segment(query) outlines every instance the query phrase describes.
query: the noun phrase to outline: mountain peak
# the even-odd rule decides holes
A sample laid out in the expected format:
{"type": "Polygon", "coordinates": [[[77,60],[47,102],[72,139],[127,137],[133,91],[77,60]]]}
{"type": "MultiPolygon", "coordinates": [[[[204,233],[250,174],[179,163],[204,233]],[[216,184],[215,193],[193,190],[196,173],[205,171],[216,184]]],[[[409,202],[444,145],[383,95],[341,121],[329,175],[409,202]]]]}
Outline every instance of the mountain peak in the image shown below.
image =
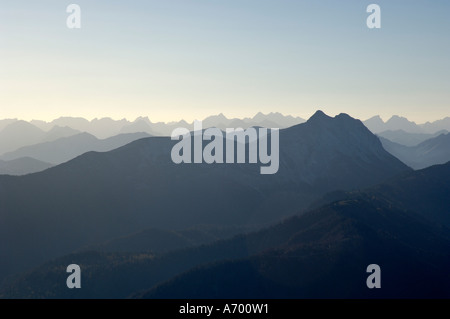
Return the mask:
{"type": "Polygon", "coordinates": [[[373,122],[380,123],[384,124],[384,122],[380,116],[381,115],[376,115],[366,120],[365,122],[373,122]]]}
{"type": "Polygon", "coordinates": [[[18,121],[12,123],[6,126],[3,131],[6,132],[8,132],[8,134],[11,132],[20,132],[21,130],[25,130],[38,132],[41,133],[42,131],[34,125],[28,122],[22,120],[18,120],[18,121]]]}
{"type": "Polygon", "coordinates": [[[148,124],[152,123],[151,122],[148,117],[149,116],[144,117],[140,116],[136,118],[134,122],[135,123],[144,122],[148,124]]]}
{"type": "Polygon", "coordinates": [[[401,122],[415,124],[414,122],[410,121],[406,118],[398,115],[394,115],[386,122],[387,124],[392,123],[399,123],[401,122]]]}
{"type": "Polygon", "coordinates": [[[262,112],[258,112],[252,119],[255,121],[259,121],[260,122],[266,119],[266,117],[262,112]]]}
{"type": "Polygon", "coordinates": [[[338,119],[345,119],[345,120],[349,119],[353,119],[351,116],[345,113],[341,113],[337,116],[335,117],[338,119]]]}
{"type": "Polygon", "coordinates": [[[312,115],[308,121],[309,122],[314,121],[322,121],[330,119],[332,119],[322,111],[321,110],[317,110],[314,114],[313,117],[312,115]]]}
{"type": "Polygon", "coordinates": [[[416,124],[415,122],[411,121],[410,122],[407,118],[396,115],[393,115],[386,123],[386,129],[390,129],[393,130],[398,129],[402,129],[407,132],[412,133],[421,133],[422,131],[421,127],[416,124]]]}

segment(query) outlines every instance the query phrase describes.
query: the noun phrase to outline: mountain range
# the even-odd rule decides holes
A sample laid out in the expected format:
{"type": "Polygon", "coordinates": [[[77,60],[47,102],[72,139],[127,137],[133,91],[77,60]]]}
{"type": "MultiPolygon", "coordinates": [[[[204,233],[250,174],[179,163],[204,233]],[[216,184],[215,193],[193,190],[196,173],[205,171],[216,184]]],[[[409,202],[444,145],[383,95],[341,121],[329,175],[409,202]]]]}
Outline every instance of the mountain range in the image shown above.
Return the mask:
{"type": "Polygon", "coordinates": [[[63,137],[68,137],[81,132],[68,127],[53,126],[50,130],[46,132],[25,121],[14,121],[3,128],[0,132],[0,154],[15,150],[21,147],[40,143],[53,141],[63,137]]]}
{"type": "Polygon", "coordinates": [[[395,143],[406,146],[415,146],[425,141],[436,137],[442,134],[447,134],[449,131],[445,130],[438,131],[432,134],[422,133],[409,133],[402,130],[397,130],[393,131],[389,130],[376,134],[376,135],[383,138],[395,143]]]}
{"type": "MultiPolygon", "coordinates": [[[[193,123],[188,123],[184,121],[166,123],[162,122],[153,123],[146,117],[140,117],[132,122],[124,119],[120,120],[113,120],[109,118],[96,119],[89,121],[83,118],[62,117],[50,122],[35,120],[29,122],[13,119],[0,120],[0,159],[7,161],[22,159],[11,163],[3,163],[0,174],[22,175],[36,172],[48,167],[48,164],[60,164],[88,151],[108,151],[126,144],[139,137],[150,136],[170,136],[174,129],[181,127],[193,129],[193,123]],[[32,159],[37,160],[31,164],[32,159]],[[41,162],[46,162],[43,166],[41,162]]],[[[266,114],[258,113],[253,118],[235,119],[228,119],[222,114],[204,119],[203,127],[217,127],[223,130],[228,127],[238,127],[247,128],[253,126],[259,126],[279,128],[285,128],[305,121],[299,117],[285,116],[279,113],[272,113],[266,114]]]]}
{"type": "Polygon", "coordinates": [[[314,203],[316,207],[264,229],[203,245],[180,249],[160,254],[144,249],[140,253],[86,252],[75,253],[51,261],[9,281],[0,292],[2,298],[145,298],[290,298],[450,298],[450,278],[447,273],[450,265],[450,231],[449,227],[450,191],[450,163],[417,171],[406,171],[378,185],[362,190],[329,194],[321,199],[322,203],[314,203]],[[79,263],[83,270],[83,289],[68,290],[65,285],[65,266],[72,263],[79,263]],[[367,266],[375,263],[381,267],[381,289],[367,289],[367,266]]]}
{"type": "Polygon", "coordinates": [[[396,115],[392,116],[388,121],[384,122],[378,115],[364,121],[364,123],[373,133],[378,134],[382,132],[388,131],[392,131],[401,130],[408,133],[419,134],[434,134],[437,132],[447,130],[445,131],[450,131],[450,116],[443,119],[432,122],[427,122],[423,124],[417,124],[413,121],[409,121],[407,118],[396,115]]]}
{"type": "MultiPolygon", "coordinates": [[[[94,119],[90,121],[86,119],[78,117],[61,117],[52,121],[48,122],[40,120],[33,120],[29,122],[22,121],[15,119],[10,119],[0,120],[0,136],[10,134],[17,127],[25,133],[32,130],[40,136],[56,127],[63,128],[69,128],[74,131],[72,135],[82,132],[88,133],[100,139],[103,139],[124,133],[132,133],[143,132],[157,136],[170,136],[173,130],[178,127],[192,128],[194,123],[188,123],[183,120],[176,122],[153,122],[147,117],[139,117],[134,121],[129,121],[125,119],[115,120],[108,118],[94,119]],[[6,129],[10,127],[3,135],[2,130],[6,129]],[[25,124],[29,124],[26,128],[25,124]]],[[[306,121],[300,117],[286,116],[278,112],[265,114],[259,112],[252,118],[247,118],[239,119],[235,118],[229,119],[222,114],[207,117],[203,121],[203,127],[217,127],[221,129],[228,127],[241,127],[245,128],[253,126],[259,126],[279,128],[286,128],[306,121]]],[[[32,141],[39,140],[38,138],[32,141]]]]}
{"type": "Polygon", "coordinates": [[[33,158],[27,157],[23,157],[15,159],[8,161],[0,160],[0,175],[4,174],[5,175],[24,175],[28,174],[42,171],[49,168],[53,166],[53,164],[48,163],[37,160],[33,158]]]}
{"type": "Polygon", "coordinates": [[[0,242],[9,243],[0,247],[0,270],[1,278],[29,269],[49,259],[63,255],[89,245],[93,245],[151,228],[178,230],[199,225],[225,226],[232,227],[252,226],[262,227],[303,210],[326,193],[338,190],[346,191],[370,186],[411,169],[383,149],[380,140],[360,122],[345,114],[331,118],[319,110],[306,122],[280,131],[280,167],[278,173],[273,175],[259,175],[259,164],[184,164],[178,165],[173,163],[170,157],[171,149],[176,142],[167,137],[155,137],[143,138],[108,152],[88,152],[67,162],[38,173],[19,177],[0,175],[0,242]]]}
{"type": "Polygon", "coordinates": [[[426,140],[415,146],[407,146],[396,143],[384,138],[380,138],[384,148],[390,153],[406,164],[414,169],[420,169],[439,164],[443,164],[450,161],[450,134],[440,134],[439,136],[426,140]]]}
{"type": "MultiPolygon", "coordinates": [[[[157,136],[169,136],[175,128],[184,127],[193,130],[193,124],[183,121],[166,123],[160,122],[154,123],[150,121],[148,117],[140,117],[132,122],[124,119],[116,121],[109,118],[95,119],[91,121],[81,118],[62,117],[49,122],[35,120],[28,122],[11,119],[0,121],[0,158],[3,162],[0,169],[0,174],[22,175],[38,172],[51,166],[65,162],[89,151],[107,151],[121,146],[133,140],[132,133],[138,138],[139,134],[157,136]]],[[[408,146],[415,146],[427,140],[449,132],[445,130],[436,130],[443,127],[450,129],[448,119],[418,125],[402,117],[394,116],[385,123],[377,116],[363,122],[365,125],[379,136],[401,145],[408,146]]],[[[203,120],[203,127],[217,127],[224,130],[228,127],[238,127],[247,128],[253,126],[287,128],[305,122],[302,118],[283,115],[279,113],[272,113],[266,114],[258,113],[253,118],[235,119],[228,119],[222,114],[208,117],[203,120]]],[[[422,161],[430,164],[444,163],[446,158],[442,155],[438,161],[422,161]]],[[[447,151],[434,148],[433,153],[444,153],[447,151]]],[[[403,160],[405,157],[394,151],[393,154],[403,160]]],[[[425,167],[419,162],[412,167],[425,167]]],[[[412,161],[403,161],[410,166],[412,161]]]]}
{"type": "Polygon", "coordinates": [[[101,140],[88,133],[81,133],[68,137],[63,137],[50,142],[46,142],[20,148],[12,152],[8,152],[0,156],[0,159],[8,161],[14,160],[25,157],[56,165],[63,163],[72,159],[89,151],[104,152],[112,150],[132,142],[141,138],[149,137],[148,133],[137,133],[121,134],[101,140]]]}

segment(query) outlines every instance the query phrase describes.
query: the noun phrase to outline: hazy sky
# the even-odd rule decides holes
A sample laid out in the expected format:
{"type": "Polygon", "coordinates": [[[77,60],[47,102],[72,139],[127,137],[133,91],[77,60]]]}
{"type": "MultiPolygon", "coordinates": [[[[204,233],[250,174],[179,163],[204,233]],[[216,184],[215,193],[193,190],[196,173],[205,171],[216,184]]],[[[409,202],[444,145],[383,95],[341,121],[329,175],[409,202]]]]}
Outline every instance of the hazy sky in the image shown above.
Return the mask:
{"type": "Polygon", "coordinates": [[[200,119],[221,112],[230,117],[252,116],[260,110],[265,113],[275,111],[307,118],[318,108],[331,115],[344,112],[363,120],[379,113],[386,121],[391,115],[398,114],[420,123],[450,116],[450,0],[418,1],[405,0],[373,1],[351,0],[160,0],[156,1],[74,0],[0,0],[0,118],[13,118],[50,120],[62,116],[105,117],[133,119],[142,115],[154,120],[200,119]],[[382,11],[382,29],[368,30],[366,7],[373,2],[379,4],[382,11]],[[68,29],[66,8],[71,2],[81,6],[81,29],[68,29]]]}

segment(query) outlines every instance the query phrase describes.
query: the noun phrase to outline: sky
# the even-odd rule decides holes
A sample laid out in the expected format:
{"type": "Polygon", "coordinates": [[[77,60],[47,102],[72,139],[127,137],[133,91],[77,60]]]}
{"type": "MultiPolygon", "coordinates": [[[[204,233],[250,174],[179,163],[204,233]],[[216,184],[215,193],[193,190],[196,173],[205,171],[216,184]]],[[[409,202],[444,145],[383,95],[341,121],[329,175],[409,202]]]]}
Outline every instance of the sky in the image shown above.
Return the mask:
{"type": "Polygon", "coordinates": [[[393,115],[401,115],[419,123],[436,120],[450,115],[450,1],[364,0],[146,0],[85,0],[2,0],[0,6],[0,118],[10,118],[50,120],[63,116],[79,116],[89,119],[105,117],[134,119],[139,116],[147,116],[153,121],[193,120],[220,113],[230,117],[248,117],[258,113],[280,112],[308,119],[318,108],[330,115],[345,113],[363,120],[378,114],[386,120],[393,115]],[[81,7],[81,29],[69,29],[66,24],[67,16],[66,8],[73,2],[81,7]],[[381,29],[368,29],[366,7],[373,2],[381,7],[381,29]]]}

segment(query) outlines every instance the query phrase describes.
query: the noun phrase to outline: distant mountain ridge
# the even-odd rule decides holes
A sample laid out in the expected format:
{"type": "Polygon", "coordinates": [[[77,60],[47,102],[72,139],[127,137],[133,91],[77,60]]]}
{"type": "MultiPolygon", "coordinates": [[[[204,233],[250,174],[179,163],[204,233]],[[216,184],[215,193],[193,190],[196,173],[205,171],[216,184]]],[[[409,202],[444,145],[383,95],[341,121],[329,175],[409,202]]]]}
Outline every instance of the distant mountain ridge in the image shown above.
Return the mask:
{"type": "MultiPolygon", "coordinates": [[[[125,119],[115,120],[108,118],[94,119],[90,121],[83,118],[69,117],[62,117],[49,122],[34,120],[27,122],[15,119],[0,120],[0,155],[9,152],[14,151],[22,147],[55,140],[59,138],[72,136],[81,133],[88,133],[99,139],[104,139],[121,134],[136,133],[145,133],[155,136],[170,136],[174,128],[183,127],[193,130],[193,123],[188,123],[183,120],[176,122],[153,122],[147,117],[138,117],[133,122],[125,119]]],[[[403,131],[411,136],[402,135],[391,140],[411,147],[415,142],[420,143],[428,137],[432,137],[439,132],[450,131],[450,117],[430,123],[417,124],[399,116],[394,116],[385,123],[378,115],[365,121],[364,124],[374,133],[383,135],[392,134],[388,131],[403,131]]],[[[306,122],[301,118],[274,112],[266,114],[260,112],[251,118],[228,118],[223,114],[214,115],[203,119],[203,128],[216,127],[221,129],[242,127],[243,129],[250,127],[286,128],[306,122]]]]}
{"type": "Polygon", "coordinates": [[[62,137],[67,137],[79,133],[78,131],[67,127],[62,127],[56,126],[47,132],[45,132],[33,125],[25,121],[13,121],[5,126],[0,132],[0,155],[7,152],[15,150],[18,148],[31,145],[38,143],[52,141],[62,137]]]}
{"type": "MultiPolygon", "coordinates": [[[[135,121],[131,122],[125,119],[119,120],[114,120],[109,118],[95,119],[89,121],[83,118],[69,117],[62,117],[49,122],[38,120],[33,120],[29,122],[15,119],[0,120],[0,155],[7,153],[16,151],[20,148],[47,142],[51,142],[64,137],[70,137],[82,133],[87,133],[99,139],[105,139],[122,134],[143,133],[154,136],[170,136],[173,130],[180,127],[184,127],[193,130],[193,123],[188,123],[183,120],[176,122],[165,123],[161,122],[154,123],[150,121],[148,117],[138,117],[135,121]]],[[[272,113],[266,114],[258,113],[253,118],[235,119],[228,119],[222,114],[215,116],[211,116],[205,119],[203,125],[204,128],[213,127],[217,127],[223,130],[228,127],[236,128],[238,127],[247,128],[251,126],[258,126],[278,128],[285,128],[305,121],[299,117],[285,116],[279,113],[272,113]]],[[[70,159],[67,155],[65,159],[70,159]]],[[[42,159],[42,157],[36,159],[42,159]]]]}
{"type": "Polygon", "coordinates": [[[450,134],[446,133],[424,141],[416,146],[404,146],[381,137],[380,139],[385,149],[390,153],[412,168],[417,169],[422,169],[434,165],[447,163],[450,159],[450,134]]]}
{"type": "MultiPolygon", "coordinates": [[[[70,128],[78,132],[85,132],[95,136],[100,139],[106,138],[123,133],[131,133],[144,132],[151,135],[164,136],[170,136],[173,129],[179,127],[191,127],[193,123],[188,123],[183,120],[176,122],[153,122],[147,117],[138,117],[133,122],[125,119],[115,120],[108,118],[94,119],[90,121],[80,117],[61,117],[50,122],[39,120],[33,120],[27,123],[44,132],[48,132],[57,126],[70,128]]],[[[266,114],[259,112],[252,118],[245,118],[241,119],[233,118],[228,119],[222,114],[206,117],[203,121],[204,127],[217,127],[223,129],[227,127],[235,127],[242,126],[245,128],[252,126],[265,126],[270,125],[277,128],[284,128],[305,122],[305,120],[301,118],[274,112],[266,114]]],[[[15,119],[7,119],[5,120],[0,120],[0,132],[8,126],[17,122],[26,122],[15,119]]]]}
{"type": "Polygon", "coordinates": [[[434,134],[439,131],[444,131],[442,130],[450,131],[450,116],[443,119],[432,122],[427,122],[423,124],[417,124],[413,121],[409,121],[407,118],[396,115],[392,116],[388,121],[384,122],[381,117],[377,115],[368,119],[363,122],[372,132],[376,134],[387,131],[394,131],[401,130],[408,133],[419,134],[421,133],[426,134],[434,134]]]}
{"type": "Polygon", "coordinates": [[[438,136],[442,134],[446,134],[449,132],[446,130],[441,130],[436,132],[432,134],[422,133],[409,133],[402,130],[396,130],[394,131],[390,130],[388,131],[384,131],[375,135],[382,137],[391,141],[392,142],[406,146],[415,146],[427,140],[438,136]]]}
{"type": "Polygon", "coordinates": [[[41,143],[30,146],[22,147],[15,151],[6,153],[0,157],[0,159],[7,160],[14,160],[18,158],[28,157],[31,158],[56,165],[63,163],[72,159],[89,151],[106,152],[125,145],[138,139],[151,136],[146,133],[138,133],[120,134],[106,139],[100,140],[88,133],[80,133],[69,137],[65,137],[49,142],[41,143]]]}
{"type": "Polygon", "coordinates": [[[174,164],[170,155],[175,142],[168,136],[175,127],[193,128],[188,122],[152,123],[148,117],[139,117],[135,121],[104,119],[90,121],[80,118],[61,118],[50,123],[39,121],[0,120],[0,244],[0,298],[361,298],[450,298],[450,133],[450,118],[423,124],[416,124],[403,117],[395,116],[385,122],[378,116],[363,122],[343,113],[332,117],[319,110],[306,121],[278,113],[256,114],[253,118],[229,119],[221,113],[204,119],[203,127],[247,127],[252,126],[279,127],[280,160],[278,173],[271,175],[260,175],[260,164],[174,164]],[[66,289],[67,264],[81,264],[83,289],[66,289]],[[382,289],[367,289],[367,264],[380,264],[382,272],[382,289]],[[387,137],[410,145],[406,146],[391,141],[387,137]]]}
{"type": "MultiPolygon", "coordinates": [[[[98,138],[102,139],[122,133],[127,133],[146,132],[152,135],[165,136],[169,136],[172,131],[175,127],[189,127],[193,124],[182,120],[175,122],[153,122],[147,117],[138,117],[133,122],[125,119],[115,120],[106,117],[100,119],[96,118],[90,121],[80,117],[61,117],[50,122],[39,120],[33,120],[28,123],[46,132],[56,126],[63,127],[68,127],[77,131],[77,133],[84,132],[90,133],[98,138]],[[149,127],[143,126],[145,130],[139,131],[132,130],[132,125],[140,122],[145,122],[149,127]]],[[[228,118],[221,113],[217,115],[213,115],[203,119],[204,127],[218,127],[222,129],[226,127],[236,127],[243,126],[243,128],[254,126],[285,128],[305,122],[302,118],[289,115],[284,115],[278,112],[273,112],[266,114],[260,112],[251,118],[228,118]]],[[[395,115],[385,122],[377,115],[362,122],[374,133],[380,133],[386,131],[391,131],[402,130],[408,133],[414,133],[435,134],[436,132],[445,130],[450,131],[450,117],[434,121],[421,124],[417,124],[401,116],[395,115]]],[[[22,121],[15,119],[5,119],[0,121],[0,132],[9,125],[22,121]]]]}
{"type": "Polygon", "coordinates": [[[88,152],[70,161],[42,172],[21,177],[0,176],[0,241],[15,244],[0,247],[0,255],[9,257],[0,259],[0,274],[4,275],[26,269],[36,264],[86,246],[96,244],[148,228],[180,229],[201,224],[227,226],[262,226],[298,212],[326,193],[337,190],[348,190],[370,186],[410,169],[396,158],[384,150],[379,139],[360,122],[345,114],[341,114],[333,118],[318,110],[307,122],[280,131],[280,167],[278,173],[268,176],[259,174],[259,165],[251,164],[174,164],[170,158],[171,149],[176,142],[167,137],[151,137],[138,140],[109,152],[88,152]],[[13,229],[21,229],[20,234],[13,229]]]}
{"type": "Polygon", "coordinates": [[[24,175],[28,174],[42,171],[49,168],[53,166],[53,164],[47,163],[28,157],[23,157],[8,161],[0,160],[0,175],[24,175]]]}

